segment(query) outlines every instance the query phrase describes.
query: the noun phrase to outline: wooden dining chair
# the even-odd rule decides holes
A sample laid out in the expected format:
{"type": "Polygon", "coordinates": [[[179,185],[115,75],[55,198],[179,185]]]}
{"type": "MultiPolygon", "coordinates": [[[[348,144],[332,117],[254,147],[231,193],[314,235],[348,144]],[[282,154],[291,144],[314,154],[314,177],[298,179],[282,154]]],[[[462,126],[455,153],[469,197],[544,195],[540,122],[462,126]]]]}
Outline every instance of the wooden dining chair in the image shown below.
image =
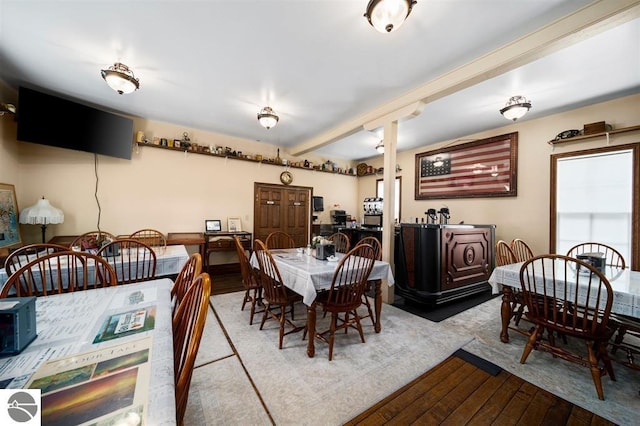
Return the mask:
{"type": "Polygon", "coordinates": [[[233,236],[240,266],[243,286],[245,290],[241,310],[243,310],[248,302],[250,305],[250,325],[252,325],[254,316],[256,312],[256,305],[261,304],[262,287],[259,280],[258,274],[250,264],[250,260],[238,236],[233,236]]]}
{"type": "Polygon", "coordinates": [[[131,234],[128,238],[137,240],[142,242],[149,246],[153,249],[162,253],[166,250],[167,242],[167,237],[161,232],[157,230],[153,229],[141,229],[131,234]]]}
{"type": "Polygon", "coordinates": [[[605,265],[616,268],[625,269],[626,267],[626,263],[624,258],[621,253],[614,248],[602,243],[592,242],[586,242],[575,245],[567,251],[567,256],[575,258],[578,254],[597,252],[603,253],[605,260],[605,265]]]}
{"type": "MultiPolygon", "coordinates": [[[[318,294],[317,301],[323,310],[331,314],[330,326],[328,330],[316,332],[316,336],[309,336],[329,344],[328,360],[332,361],[335,336],[336,332],[343,329],[347,332],[349,328],[355,328],[359,333],[362,343],[366,343],[357,308],[361,305],[367,281],[373,267],[375,256],[374,248],[367,244],[359,244],[341,258],[333,276],[332,282],[329,290],[318,294]]],[[[306,328],[304,335],[306,337],[306,328]]]]}
{"type": "Polygon", "coordinates": [[[523,262],[528,260],[534,257],[534,253],[528,244],[522,239],[517,238],[512,240],[510,244],[510,248],[511,248],[515,258],[515,262],[523,262]]]}
{"type": "MultiPolygon", "coordinates": [[[[520,329],[518,326],[523,316],[525,305],[522,299],[522,295],[519,288],[510,288],[510,290],[507,294],[508,302],[510,306],[511,315],[508,319],[508,323],[503,326],[507,327],[511,322],[513,320],[515,327],[508,327],[513,330],[528,335],[526,331],[520,329]]],[[[510,264],[517,263],[516,255],[512,249],[510,244],[503,240],[498,240],[495,245],[495,262],[496,266],[502,266],[510,264]]]]}
{"type": "Polygon", "coordinates": [[[184,415],[186,410],[191,380],[195,361],[201,340],[207,316],[211,291],[211,283],[210,276],[206,273],[201,273],[194,280],[192,284],[187,290],[177,309],[172,321],[173,331],[174,363],[176,410],[177,425],[184,425],[184,415]]]}
{"type": "Polygon", "coordinates": [[[296,248],[296,244],[294,238],[290,235],[284,232],[280,231],[275,231],[268,235],[264,242],[265,245],[269,250],[278,249],[296,248]]]}
{"type": "MultiPolygon", "coordinates": [[[[367,314],[359,316],[361,320],[368,317],[371,319],[372,323],[375,328],[376,319],[373,313],[373,310],[367,294],[371,292],[373,288],[374,288],[381,283],[377,282],[382,280],[368,280],[366,286],[365,291],[362,297],[362,301],[365,306],[367,310],[367,314]]],[[[368,244],[372,246],[374,250],[374,260],[382,260],[382,249],[380,241],[376,237],[370,236],[361,239],[357,244],[368,244]]]]}
{"type": "Polygon", "coordinates": [[[495,262],[496,266],[501,266],[514,263],[517,263],[516,257],[511,246],[507,242],[503,240],[498,240],[495,245],[495,262]]]}
{"type": "Polygon", "coordinates": [[[81,250],[94,249],[99,249],[105,241],[106,242],[113,241],[117,239],[115,235],[109,232],[99,230],[95,231],[91,231],[84,233],[76,238],[71,242],[70,247],[74,247],[77,246],[81,248],[81,250]]]}
{"type": "Polygon", "coordinates": [[[176,310],[193,281],[202,271],[202,258],[200,253],[192,253],[187,261],[183,266],[177,276],[171,290],[172,310],[174,314],[176,310]]]}
{"type": "Polygon", "coordinates": [[[615,376],[607,350],[607,345],[614,331],[609,322],[613,298],[613,291],[607,278],[599,271],[590,265],[577,259],[561,255],[545,254],[526,261],[521,267],[520,277],[523,300],[527,307],[526,316],[535,326],[523,351],[520,362],[524,364],[532,350],[540,350],[551,353],[554,361],[559,358],[585,366],[590,369],[599,399],[604,400],[601,378],[606,373],[615,381],[615,376]],[[569,345],[557,346],[553,338],[553,332],[585,342],[587,356],[570,349],[569,345]],[[543,339],[544,330],[549,330],[548,339],[543,339]]]}
{"type": "Polygon", "coordinates": [[[326,237],[326,239],[334,243],[335,247],[335,251],[339,253],[347,253],[350,248],[350,242],[349,237],[345,234],[341,232],[336,232],[331,235],[326,237]]]}
{"type": "Polygon", "coordinates": [[[34,296],[38,297],[117,285],[117,278],[113,267],[102,257],[85,252],[60,251],[45,255],[33,260],[15,271],[8,279],[0,292],[0,298],[34,296]]]}
{"type": "Polygon", "coordinates": [[[4,267],[6,273],[8,277],[16,271],[31,261],[38,258],[51,253],[69,251],[69,248],[58,244],[40,243],[23,246],[10,253],[5,260],[4,267]]]}
{"type": "Polygon", "coordinates": [[[257,239],[254,245],[254,252],[257,258],[259,266],[259,281],[263,290],[263,302],[265,306],[261,322],[260,329],[262,330],[265,323],[268,318],[276,320],[279,324],[279,337],[278,348],[282,349],[284,336],[301,331],[306,327],[298,326],[293,322],[294,318],[294,303],[302,300],[302,296],[292,291],[284,285],[278,267],[266,245],[261,241],[257,239]],[[289,331],[285,331],[285,327],[289,327],[289,331]],[[286,317],[290,313],[291,319],[286,317]]]}
{"type": "Polygon", "coordinates": [[[155,278],[156,270],[156,254],[152,248],[144,243],[137,240],[129,239],[122,239],[113,241],[103,246],[97,253],[98,256],[102,256],[112,265],[116,272],[119,284],[126,284],[147,281],[155,278]]]}

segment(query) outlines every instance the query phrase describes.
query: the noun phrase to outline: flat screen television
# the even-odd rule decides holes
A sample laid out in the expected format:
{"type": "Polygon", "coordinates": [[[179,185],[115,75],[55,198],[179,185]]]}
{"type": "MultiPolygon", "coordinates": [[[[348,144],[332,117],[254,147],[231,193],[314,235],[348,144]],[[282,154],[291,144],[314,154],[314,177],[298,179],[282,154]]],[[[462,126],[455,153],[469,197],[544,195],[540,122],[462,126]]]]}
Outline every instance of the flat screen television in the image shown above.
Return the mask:
{"type": "Polygon", "coordinates": [[[22,141],[88,152],[130,160],[132,155],[133,137],[133,119],[114,114],[72,101],[24,87],[20,87],[18,96],[17,121],[17,139],[22,141]]]}

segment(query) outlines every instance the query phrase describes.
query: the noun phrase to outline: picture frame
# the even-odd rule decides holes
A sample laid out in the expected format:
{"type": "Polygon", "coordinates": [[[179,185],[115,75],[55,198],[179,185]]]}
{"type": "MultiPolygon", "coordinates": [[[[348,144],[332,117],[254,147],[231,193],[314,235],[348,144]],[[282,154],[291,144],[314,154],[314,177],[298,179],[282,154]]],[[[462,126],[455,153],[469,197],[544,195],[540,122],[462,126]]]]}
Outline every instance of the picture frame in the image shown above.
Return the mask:
{"type": "Polygon", "coordinates": [[[205,220],[205,231],[208,232],[214,232],[221,231],[221,220],[205,220]]]}
{"type": "Polygon", "coordinates": [[[228,232],[240,232],[242,231],[241,226],[241,219],[237,217],[229,217],[228,220],[228,232]]]}
{"type": "Polygon", "coordinates": [[[0,183],[0,249],[22,245],[19,223],[19,213],[14,184],[8,184],[0,183]]]}
{"type": "Polygon", "coordinates": [[[518,132],[511,133],[415,154],[415,200],[485,197],[504,197],[517,196],[517,154],[518,132]]]}

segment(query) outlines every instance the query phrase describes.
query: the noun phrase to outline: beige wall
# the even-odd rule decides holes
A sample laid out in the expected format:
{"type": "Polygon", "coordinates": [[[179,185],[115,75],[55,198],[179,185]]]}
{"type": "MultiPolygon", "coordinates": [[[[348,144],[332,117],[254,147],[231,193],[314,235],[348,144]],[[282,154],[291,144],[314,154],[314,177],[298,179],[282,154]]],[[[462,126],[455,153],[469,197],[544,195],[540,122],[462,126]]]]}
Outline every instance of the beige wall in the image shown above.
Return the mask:
{"type": "MultiPolygon", "coordinates": [[[[451,223],[463,222],[470,224],[496,224],[496,239],[510,240],[519,236],[529,242],[536,253],[549,252],[550,164],[550,154],[607,146],[607,141],[604,137],[571,142],[553,147],[547,143],[562,131],[570,129],[581,129],[585,123],[604,121],[615,129],[640,125],[640,95],[633,95],[616,100],[574,110],[540,119],[516,123],[488,131],[467,136],[460,139],[481,139],[517,131],[519,135],[518,150],[517,197],[432,200],[414,200],[415,164],[415,154],[454,144],[452,140],[414,150],[398,153],[398,164],[402,170],[397,176],[402,176],[402,196],[401,215],[403,220],[425,217],[424,212],[429,208],[439,209],[445,205],[451,209],[451,223]]],[[[375,196],[375,176],[359,178],[358,199],[375,196]]],[[[611,135],[610,144],[640,142],[640,131],[611,135]]],[[[382,156],[365,161],[377,167],[382,167],[382,156]]]]}
{"type": "MultiPolygon", "coordinates": [[[[222,219],[226,227],[226,217],[240,216],[244,229],[253,230],[253,182],[279,183],[279,176],[284,167],[143,147],[135,150],[131,161],[98,156],[98,196],[102,207],[101,228],[121,235],[143,227],[151,227],[170,232],[203,230],[204,219],[222,219]]],[[[584,124],[603,120],[617,128],[640,125],[640,94],[544,118],[512,124],[463,138],[482,138],[519,131],[517,197],[434,200],[414,200],[414,168],[415,154],[453,143],[448,141],[414,150],[398,153],[398,164],[402,169],[402,219],[422,217],[427,209],[448,206],[452,213],[452,222],[497,224],[496,238],[509,240],[517,236],[530,242],[536,252],[548,252],[549,216],[549,156],[553,153],[603,146],[608,142],[603,137],[553,147],[546,143],[562,130],[582,128],[584,124]]],[[[98,211],[95,199],[94,158],[92,154],[15,141],[15,123],[6,116],[0,119],[0,182],[16,184],[19,207],[29,206],[43,195],[65,212],[65,224],[50,226],[47,236],[75,234],[96,228],[98,211]]],[[[325,211],[319,218],[326,224],[330,221],[328,211],[333,208],[343,209],[352,214],[360,214],[363,198],[375,195],[375,176],[359,178],[292,168],[295,185],[314,187],[314,194],[325,197],[325,211]]],[[[134,130],[143,130],[148,137],[180,138],[186,130],[193,142],[225,146],[248,153],[260,153],[266,156],[275,156],[276,146],[219,135],[169,124],[136,119],[134,130]]],[[[611,144],[640,142],[640,132],[612,135],[611,144]]],[[[25,242],[37,242],[41,235],[38,227],[22,225],[22,234],[25,242]]],[[[377,167],[382,166],[382,156],[365,161],[377,167]]],[[[319,162],[326,160],[308,155],[308,160],[319,162]]],[[[285,151],[281,150],[281,158],[293,159],[285,151]]]]}
{"type": "MultiPolygon", "coordinates": [[[[16,138],[16,125],[13,114],[6,113],[0,117],[0,183],[11,184],[18,186],[18,159],[17,146],[15,142],[16,138]]],[[[5,103],[11,103],[17,106],[17,93],[6,85],[0,79],[0,102],[5,103]]],[[[18,201],[18,208],[21,205],[18,201]]]]}

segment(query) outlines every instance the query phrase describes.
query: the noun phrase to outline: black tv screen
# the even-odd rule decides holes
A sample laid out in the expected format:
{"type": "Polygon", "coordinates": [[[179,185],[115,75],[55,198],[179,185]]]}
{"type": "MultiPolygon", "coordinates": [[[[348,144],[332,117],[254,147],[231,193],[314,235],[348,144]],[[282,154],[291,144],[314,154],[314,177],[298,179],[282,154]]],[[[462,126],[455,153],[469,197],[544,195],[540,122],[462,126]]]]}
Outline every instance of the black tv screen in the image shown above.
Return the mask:
{"type": "Polygon", "coordinates": [[[132,155],[133,133],[133,120],[128,118],[94,108],[72,101],[20,86],[19,91],[17,114],[17,140],[83,151],[130,160],[132,155]]]}

